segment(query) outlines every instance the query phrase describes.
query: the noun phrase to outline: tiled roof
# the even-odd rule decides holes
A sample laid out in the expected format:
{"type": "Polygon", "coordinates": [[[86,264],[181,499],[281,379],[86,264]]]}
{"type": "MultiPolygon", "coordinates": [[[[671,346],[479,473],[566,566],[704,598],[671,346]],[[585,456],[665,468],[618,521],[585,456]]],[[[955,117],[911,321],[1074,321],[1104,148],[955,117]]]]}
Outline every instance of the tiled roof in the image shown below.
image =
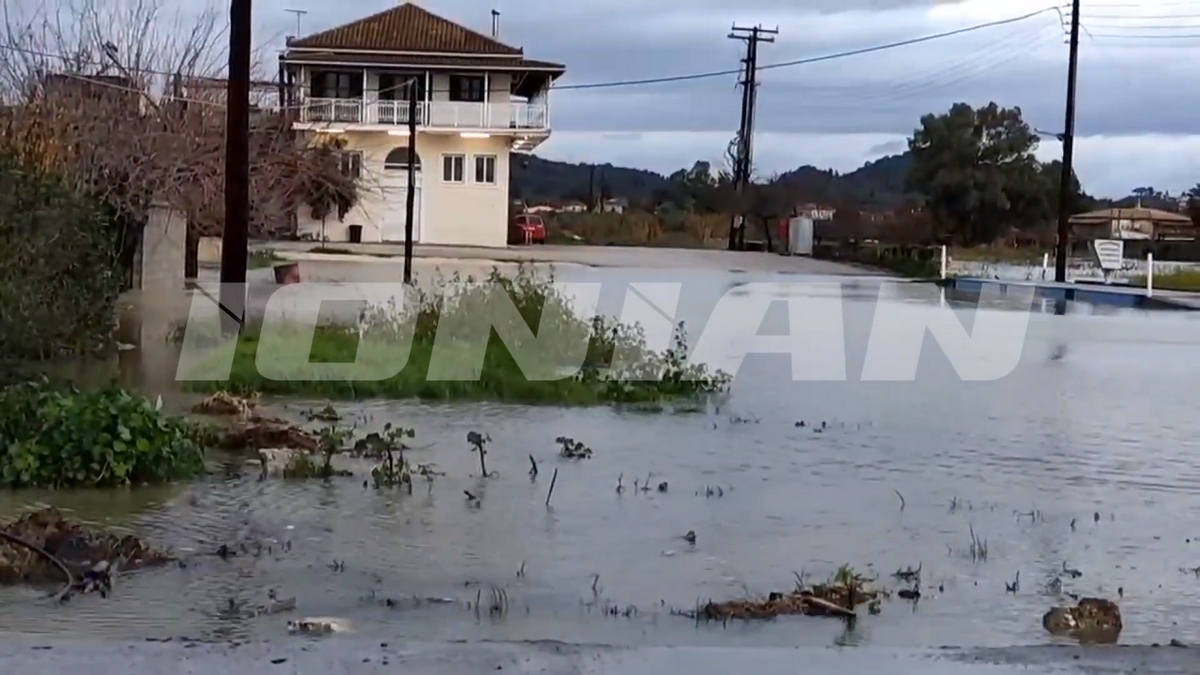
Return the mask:
{"type": "Polygon", "coordinates": [[[553,73],[564,71],[565,65],[555,63],[521,58],[504,59],[488,57],[420,55],[408,56],[395,56],[383,54],[364,54],[340,52],[332,49],[328,51],[304,52],[291,52],[285,55],[284,60],[289,63],[341,63],[361,65],[373,65],[398,67],[411,66],[452,69],[456,68],[547,71],[553,73]]]}
{"type": "Polygon", "coordinates": [[[505,56],[522,56],[522,50],[508,46],[494,39],[436,15],[410,2],[341,26],[299,39],[289,40],[288,47],[301,48],[321,48],[351,50],[372,50],[396,52],[418,52],[448,54],[471,54],[505,56]]]}

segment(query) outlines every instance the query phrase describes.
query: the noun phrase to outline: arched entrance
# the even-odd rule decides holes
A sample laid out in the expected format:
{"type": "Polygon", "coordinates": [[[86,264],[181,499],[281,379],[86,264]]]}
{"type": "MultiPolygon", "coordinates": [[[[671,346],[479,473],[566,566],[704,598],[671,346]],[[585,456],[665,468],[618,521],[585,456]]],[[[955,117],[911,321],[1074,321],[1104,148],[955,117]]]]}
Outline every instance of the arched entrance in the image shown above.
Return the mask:
{"type": "MultiPolygon", "coordinates": [[[[408,146],[400,146],[390,151],[385,158],[380,184],[383,195],[381,237],[383,241],[404,241],[406,228],[408,177],[408,146]]],[[[423,204],[422,195],[422,163],[418,154],[414,162],[414,181],[415,189],[413,231],[413,242],[422,241],[421,233],[423,204]]]]}

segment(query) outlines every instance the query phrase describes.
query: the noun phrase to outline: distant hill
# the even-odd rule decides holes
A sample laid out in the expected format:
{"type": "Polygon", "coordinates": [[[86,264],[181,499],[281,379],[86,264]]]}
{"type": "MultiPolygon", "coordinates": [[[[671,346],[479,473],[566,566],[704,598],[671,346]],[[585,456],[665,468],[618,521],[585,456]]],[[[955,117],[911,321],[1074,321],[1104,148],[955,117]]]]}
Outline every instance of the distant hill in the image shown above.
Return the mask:
{"type": "MultiPolygon", "coordinates": [[[[906,153],[886,157],[870,162],[850,173],[840,174],[834,171],[805,165],[779,175],[775,179],[786,185],[798,201],[835,202],[885,207],[899,204],[905,196],[905,182],[912,158],[906,153]]],[[[532,155],[513,153],[510,177],[513,198],[530,202],[584,200],[588,198],[593,165],[554,161],[532,155]]],[[[636,202],[652,199],[656,191],[670,184],[666,176],[647,170],[602,164],[595,166],[596,190],[602,181],[608,195],[636,202]]]]}
{"type": "Polygon", "coordinates": [[[650,199],[653,192],[666,186],[668,182],[666,177],[648,170],[614,166],[610,164],[597,165],[562,162],[544,159],[530,154],[512,153],[511,158],[510,174],[511,198],[532,202],[575,200],[587,201],[591,193],[590,183],[593,179],[594,168],[595,189],[599,191],[602,182],[610,196],[637,201],[650,199]]]}
{"type": "Polygon", "coordinates": [[[863,206],[893,206],[902,202],[906,193],[905,184],[912,161],[911,155],[905,153],[885,157],[868,163],[852,172],[841,175],[835,171],[806,165],[779,175],[776,180],[784,185],[800,199],[820,202],[851,203],[863,206]]]}

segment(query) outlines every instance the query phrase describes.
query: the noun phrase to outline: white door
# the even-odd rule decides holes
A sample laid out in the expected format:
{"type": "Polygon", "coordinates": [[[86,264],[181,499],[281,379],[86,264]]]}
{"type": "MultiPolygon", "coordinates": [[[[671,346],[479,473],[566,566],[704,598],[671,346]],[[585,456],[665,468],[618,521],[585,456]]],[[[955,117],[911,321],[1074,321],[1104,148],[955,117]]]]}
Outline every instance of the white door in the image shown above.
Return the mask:
{"type": "MultiPolygon", "coordinates": [[[[403,169],[385,169],[380,184],[383,196],[381,226],[381,237],[383,241],[404,241],[406,237],[407,203],[407,190],[408,172],[403,169]]],[[[421,241],[421,225],[422,203],[421,176],[419,171],[415,178],[415,190],[413,228],[413,242],[421,241]]]]}

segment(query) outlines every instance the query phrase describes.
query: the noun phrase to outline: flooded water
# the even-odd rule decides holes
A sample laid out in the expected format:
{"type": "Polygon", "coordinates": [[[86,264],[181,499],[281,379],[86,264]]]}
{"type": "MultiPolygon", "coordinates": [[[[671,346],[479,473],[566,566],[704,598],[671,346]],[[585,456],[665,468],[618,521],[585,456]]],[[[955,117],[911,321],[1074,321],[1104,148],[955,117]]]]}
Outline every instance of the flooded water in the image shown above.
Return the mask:
{"type": "MultiPolygon", "coordinates": [[[[299,615],[345,617],[359,634],[421,639],[555,640],[623,645],[870,645],[911,648],[951,645],[997,647],[1049,643],[1039,618],[1058,599],[1045,586],[1068,565],[1084,575],[1063,580],[1063,590],[1114,598],[1123,589],[1124,642],[1200,641],[1200,576],[1179,569],[1200,565],[1200,473],[1194,391],[1200,372],[1200,323],[1183,315],[1124,312],[1034,315],[1019,366],[997,382],[963,382],[933,342],[926,340],[915,382],[860,382],[878,291],[878,280],[842,279],[845,357],[829,350],[827,335],[814,329],[809,364],[845,358],[850,382],[792,382],[786,356],[750,356],[739,372],[730,401],[703,414],[653,414],[612,410],[368,402],[341,405],[366,431],[390,422],[417,429],[415,461],[436,463],[447,475],[410,495],[364,488],[360,480],[296,483],[216,476],[202,483],[143,491],[0,495],[0,513],[47,501],[182,550],[213,551],[220,543],[265,538],[291,542],[291,551],[196,560],[187,567],[147,571],[121,578],[113,598],[78,597],[66,608],[50,606],[33,591],[3,589],[0,631],[124,637],[258,637],[284,634],[287,615],[248,618],[228,607],[265,603],[268,588],[297,599],[299,615]],[[864,616],[850,632],[837,620],[799,619],[760,624],[699,625],[669,614],[669,608],[792,588],[795,572],[822,579],[843,564],[889,579],[897,568],[923,566],[921,602],[889,601],[880,616],[864,616]],[[491,434],[487,464],[498,476],[484,480],[464,438],[471,429],[491,434]],[[595,457],[577,462],[557,459],[554,439],[563,434],[591,445],[595,457]],[[486,605],[493,585],[506,591],[508,614],[493,618],[466,608],[481,593],[486,605]],[[971,531],[989,543],[986,561],[970,557],[971,531]],[[638,609],[629,618],[605,616],[605,603],[638,609]],[[452,599],[451,604],[412,603],[411,596],[452,599]],[[536,481],[527,476],[531,454],[542,467],[536,481]],[[554,469],[559,474],[549,508],[544,504],[554,469]],[[646,480],[669,490],[633,491],[646,480]],[[698,535],[694,548],[679,537],[690,529],[698,535]],[[478,508],[467,503],[464,489],[482,498],[478,508]],[[1004,592],[1019,572],[1019,592],[1004,592]]],[[[698,328],[723,292],[749,281],[779,283],[800,278],[707,272],[688,276],[678,313],[698,328]]],[[[927,287],[904,284],[890,302],[932,312],[941,302],[927,287]]],[[[614,282],[668,280],[664,273],[604,269],[579,274],[614,282]]],[[[762,293],[828,295],[830,288],[744,287],[747,317],[762,293]]],[[[274,402],[266,412],[294,419],[321,401],[274,402]]],[[[787,320],[772,308],[760,332],[780,334],[787,320]]],[[[902,336],[883,334],[883,344],[904,352],[902,336]]]]}

